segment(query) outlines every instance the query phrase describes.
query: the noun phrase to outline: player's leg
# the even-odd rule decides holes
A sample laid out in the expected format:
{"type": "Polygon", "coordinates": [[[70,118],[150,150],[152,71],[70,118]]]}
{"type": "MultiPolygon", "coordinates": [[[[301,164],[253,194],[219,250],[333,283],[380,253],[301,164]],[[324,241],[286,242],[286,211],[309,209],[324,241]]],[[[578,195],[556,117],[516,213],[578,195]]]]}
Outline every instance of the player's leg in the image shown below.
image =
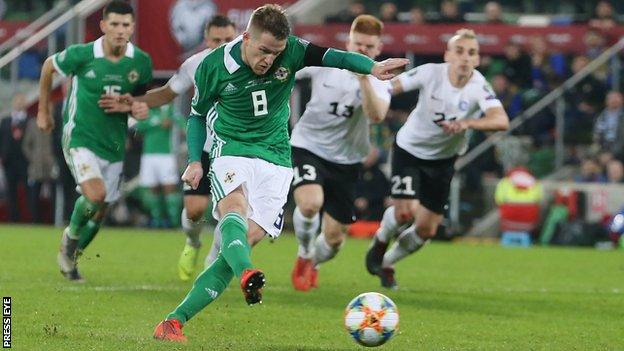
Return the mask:
{"type": "Polygon", "coordinates": [[[454,158],[446,160],[435,160],[431,161],[417,160],[420,180],[418,190],[419,203],[415,211],[415,223],[400,234],[396,241],[383,257],[382,268],[379,275],[383,286],[396,288],[397,284],[394,275],[394,264],[423,247],[436,233],[443,218],[444,208],[448,201],[451,180],[454,172],[454,158]]]}
{"type": "Polygon", "coordinates": [[[107,210],[108,204],[116,202],[121,195],[121,186],[122,180],[123,162],[110,163],[102,159],[98,159],[98,163],[100,167],[106,191],[106,195],[102,206],[98,211],[79,231],[78,253],[82,254],[87,247],[93,240],[99,231],[107,210]]]}
{"type": "Polygon", "coordinates": [[[325,199],[321,234],[315,239],[314,262],[315,264],[311,270],[310,281],[311,286],[317,287],[318,271],[320,264],[330,260],[335,257],[343,245],[346,238],[348,225],[352,224],[356,219],[356,211],[354,203],[356,190],[355,185],[360,173],[361,168],[361,164],[346,165],[342,165],[326,162],[325,169],[329,174],[326,176],[323,190],[325,199]]]}
{"type": "Polygon", "coordinates": [[[295,188],[294,193],[294,197],[296,205],[293,215],[293,225],[298,244],[297,258],[291,274],[291,281],[295,290],[306,291],[311,288],[311,284],[309,275],[313,266],[315,237],[320,225],[320,217],[319,212],[323,202],[323,191],[321,185],[317,184],[304,184],[295,188]]]}
{"type": "MultiPolygon", "coordinates": [[[[186,242],[178,262],[178,271],[180,279],[184,281],[189,280],[193,275],[196,269],[199,250],[202,244],[200,238],[201,232],[205,224],[204,216],[210,200],[210,181],[207,175],[210,167],[210,159],[208,153],[202,152],[202,166],[206,175],[201,179],[197,189],[192,189],[189,185],[184,185],[184,208],[181,215],[181,224],[186,236],[186,242]]],[[[216,254],[211,261],[212,263],[216,258],[216,254]]],[[[218,229],[215,232],[215,240],[217,235],[218,229]]],[[[210,265],[206,263],[206,268],[210,265]]],[[[219,253],[217,248],[216,253],[219,253]]]]}
{"type": "Polygon", "coordinates": [[[393,268],[394,264],[411,254],[417,251],[431,238],[436,234],[437,229],[443,218],[442,215],[432,211],[423,206],[419,206],[416,217],[416,223],[403,231],[389,250],[385,253],[382,264],[382,269],[393,268]]]}
{"type": "MultiPolygon", "coordinates": [[[[168,315],[165,320],[158,324],[154,332],[154,337],[158,339],[177,341],[182,341],[186,340],[181,330],[182,326],[196,314],[212,302],[217,299],[229,284],[234,275],[231,269],[225,260],[223,256],[218,256],[196,279],[192,288],[182,302],[177,306],[175,310],[168,315]]],[[[250,220],[248,222],[249,226],[248,239],[249,245],[253,246],[262,240],[266,233],[259,225],[250,220]]]]}
{"type": "Polygon", "coordinates": [[[61,243],[57,259],[61,272],[67,279],[79,281],[82,280],[76,268],[76,251],[78,247],[79,232],[87,223],[99,210],[103,206],[106,195],[106,188],[100,167],[94,154],[86,148],[73,148],[64,151],[66,161],[79,187],[81,195],[76,201],[70,218],[70,222],[63,232],[61,243]]]}
{"type": "Polygon", "coordinates": [[[156,228],[160,227],[162,216],[162,208],[160,200],[158,176],[159,172],[158,161],[155,157],[155,155],[149,154],[143,154],[141,157],[141,166],[139,176],[139,180],[140,184],[144,189],[142,198],[143,204],[147,210],[150,216],[150,227],[156,228]]]}
{"type": "Polygon", "coordinates": [[[392,178],[391,196],[393,199],[393,205],[387,208],[384,212],[380,226],[375,235],[366,256],[365,261],[367,269],[370,274],[375,275],[380,272],[384,253],[385,253],[391,240],[413,223],[417,206],[417,193],[420,183],[420,174],[414,163],[414,157],[394,143],[391,163],[392,169],[392,178]]]}
{"type": "Polygon", "coordinates": [[[320,225],[320,217],[319,212],[324,203],[323,184],[324,172],[322,159],[302,148],[292,147],[292,154],[294,175],[292,185],[293,193],[296,207],[293,213],[293,225],[298,244],[297,257],[291,275],[291,281],[295,290],[306,291],[310,289],[309,274],[313,266],[314,246],[314,241],[320,225]]]}
{"type": "Polygon", "coordinates": [[[348,225],[340,222],[332,217],[328,212],[323,212],[322,227],[321,233],[316,238],[314,242],[314,254],[313,265],[310,273],[309,280],[310,286],[315,288],[318,287],[318,272],[321,264],[334,258],[342,247],[346,238],[346,234],[348,225]]]}
{"type": "Polygon", "coordinates": [[[165,206],[168,219],[171,226],[175,228],[179,227],[180,221],[181,204],[182,200],[178,190],[178,184],[179,178],[175,158],[173,154],[162,155],[162,160],[160,176],[159,180],[162,187],[165,200],[165,206]]]}

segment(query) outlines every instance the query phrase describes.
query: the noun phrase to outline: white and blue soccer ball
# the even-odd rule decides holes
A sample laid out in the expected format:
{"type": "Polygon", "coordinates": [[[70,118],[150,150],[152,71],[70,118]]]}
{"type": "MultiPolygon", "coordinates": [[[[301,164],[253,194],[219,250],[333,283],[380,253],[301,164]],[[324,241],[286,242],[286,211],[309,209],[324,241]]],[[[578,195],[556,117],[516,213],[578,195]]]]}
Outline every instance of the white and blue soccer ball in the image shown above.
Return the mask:
{"type": "Polygon", "coordinates": [[[356,342],[364,346],[373,347],[381,345],[388,341],[398,329],[399,321],[399,313],[395,304],[391,299],[384,295],[376,292],[369,292],[358,295],[346,306],[344,322],[348,332],[356,342]]]}

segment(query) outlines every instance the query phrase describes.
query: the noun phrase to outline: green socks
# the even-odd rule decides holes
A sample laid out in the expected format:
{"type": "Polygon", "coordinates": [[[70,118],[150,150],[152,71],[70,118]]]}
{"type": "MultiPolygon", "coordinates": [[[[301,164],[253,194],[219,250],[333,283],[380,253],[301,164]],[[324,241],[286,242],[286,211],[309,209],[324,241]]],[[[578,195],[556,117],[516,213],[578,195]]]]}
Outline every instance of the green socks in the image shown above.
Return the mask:
{"type": "Polygon", "coordinates": [[[180,220],[181,206],[181,198],[178,192],[173,192],[165,195],[165,201],[167,214],[172,226],[176,228],[181,226],[180,220]]]}
{"type": "Polygon", "coordinates": [[[227,213],[220,221],[217,228],[222,234],[222,249],[215,261],[197,277],[191,290],[179,306],[165,318],[169,320],[174,318],[184,324],[196,314],[217,298],[226,288],[234,276],[240,277],[243,271],[252,267],[250,259],[250,248],[247,241],[247,221],[236,213],[227,213]]]}
{"type": "Polygon", "coordinates": [[[97,211],[101,208],[102,204],[96,203],[91,201],[84,196],[80,196],[76,201],[70,220],[68,236],[72,239],[78,239],[79,235],[79,230],[94,216],[97,211]]]}
{"type": "Polygon", "coordinates": [[[151,219],[156,223],[160,223],[162,219],[163,214],[159,194],[156,194],[149,189],[145,189],[143,196],[144,207],[145,206],[149,212],[151,219]]]}
{"type": "Polygon", "coordinates": [[[217,260],[197,277],[191,290],[179,306],[171,313],[166,318],[167,320],[176,319],[184,324],[196,314],[217,298],[226,288],[234,276],[232,270],[222,255],[218,256],[217,260]]]}
{"type": "Polygon", "coordinates": [[[221,250],[221,254],[225,259],[227,263],[231,268],[233,272],[237,277],[241,277],[243,271],[252,267],[250,256],[250,248],[247,239],[247,232],[248,228],[247,221],[237,213],[231,212],[222,217],[217,227],[222,235],[221,250]]]}
{"type": "Polygon", "coordinates": [[[100,229],[101,221],[89,220],[86,225],[79,229],[78,250],[83,251],[91,242],[99,230],[100,229]]]}

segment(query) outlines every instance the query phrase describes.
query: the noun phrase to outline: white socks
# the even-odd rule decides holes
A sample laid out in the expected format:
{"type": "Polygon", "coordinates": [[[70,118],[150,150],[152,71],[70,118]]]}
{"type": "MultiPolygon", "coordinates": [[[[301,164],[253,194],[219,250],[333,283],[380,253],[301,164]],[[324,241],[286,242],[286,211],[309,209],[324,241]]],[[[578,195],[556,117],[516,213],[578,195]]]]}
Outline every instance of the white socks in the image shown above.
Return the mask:
{"type": "Polygon", "coordinates": [[[398,237],[396,241],[386,253],[383,258],[382,267],[385,268],[392,267],[397,262],[414,252],[415,252],[430,240],[425,241],[421,237],[417,235],[415,225],[412,225],[403,231],[398,237]]]}
{"type": "Polygon", "coordinates": [[[395,207],[391,206],[385,210],[382,219],[380,226],[375,235],[378,240],[384,243],[387,243],[393,239],[400,232],[411,224],[410,222],[401,225],[396,221],[395,212],[395,207]]]}
{"type": "Polygon", "coordinates": [[[209,267],[217,258],[219,254],[221,246],[221,233],[219,227],[217,226],[214,230],[214,235],[210,251],[206,257],[204,267],[209,267]]]}
{"type": "Polygon", "coordinates": [[[203,221],[194,222],[187,217],[187,212],[185,207],[181,214],[181,221],[182,227],[187,237],[186,243],[191,246],[198,249],[201,245],[200,235],[204,224],[203,221]]]}
{"type": "Polygon", "coordinates": [[[320,225],[320,217],[319,212],[311,218],[305,217],[301,212],[298,207],[296,207],[293,214],[293,224],[295,232],[299,245],[298,256],[307,260],[314,256],[314,239],[320,225]]]}
{"type": "Polygon", "coordinates": [[[339,250],[342,248],[342,244],[336,247],[333,247],[328,244],[325,238],[325,234],[321,233],[316,239],[314,243],[314,260],[317,265],[322,263],[328,261],[334,257],[335,257],[339,250]]]}

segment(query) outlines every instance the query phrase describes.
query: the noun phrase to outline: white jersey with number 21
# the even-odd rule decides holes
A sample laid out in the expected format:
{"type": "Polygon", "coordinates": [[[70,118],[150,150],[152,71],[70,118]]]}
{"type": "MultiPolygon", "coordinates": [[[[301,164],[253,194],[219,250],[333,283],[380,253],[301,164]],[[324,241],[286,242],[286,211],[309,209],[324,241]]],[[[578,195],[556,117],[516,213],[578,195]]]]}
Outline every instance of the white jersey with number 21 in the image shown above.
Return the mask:
{"type": "Polygon", "coordinates": [[[448,63],[441,64],[424,64],[402,74],[397,77],[404,91],[419,89],[419,96],[417,105],[399,131],[396,140],[398,146],[418,158],[427,160],[446,159],[465,152],[467,144],[466,132],[453,135],[444,133],[441,122],[473,118],[479,118],[489,108],[502,106],[489,84],[480,72],[474,70],[472,76],[463,88],[456,88],[451,85],[448,75],[448,63]]]}

